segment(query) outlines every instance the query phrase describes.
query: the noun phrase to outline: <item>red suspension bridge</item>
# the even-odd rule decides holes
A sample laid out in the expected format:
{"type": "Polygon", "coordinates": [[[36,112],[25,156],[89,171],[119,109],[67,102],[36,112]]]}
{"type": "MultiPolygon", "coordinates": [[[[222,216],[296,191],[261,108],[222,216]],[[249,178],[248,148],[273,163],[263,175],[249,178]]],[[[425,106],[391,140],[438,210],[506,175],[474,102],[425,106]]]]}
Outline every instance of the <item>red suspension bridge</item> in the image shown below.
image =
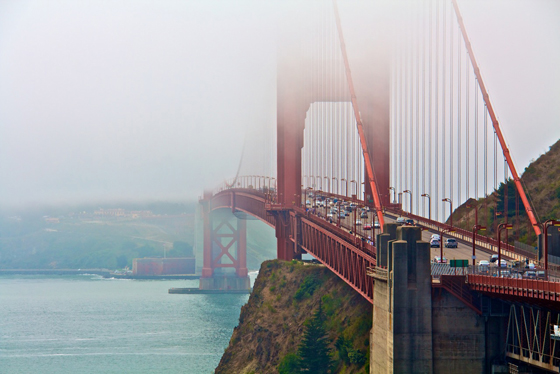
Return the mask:
{"type": "Polygon", "coordinates": [[[218,287],[211,281],[217,268],[233,268],[239,278],[247,278],[244,218],[248,215],[258,218],[275,229],[277,240],[277,258],[287,260],[301,258],[302,253],[310,253],[373,304],[373,274],[388,271],[378,258],[380,237],[375,237],[390,228],[391,217],[406,216],[425,229],[459,239],[465,245],[472,246],[472,264],[466,277],[455,278],[437,273],[442,266],[433,266],[433,289],[444,288],[482,315],[484,307],[473,295],[480,294],[530,306],[523,309],[512,306],[507,349],[512,356],[549,369],[557,368],[560,354],[542,319],[532,319],[533,328],[522,331],[513,324],[536,313],[547,315],[550,321],[560,319],[560,285],[548,261],[547,244],[542,255],[501,240],[500,233],[511,226],[504,211],[505,223],[497,227],[498,238],[476,235],[483,226],[477,221],[471,231],[453,226],[453,208],[490,195],[502,183],[512,179],[521,210],[525,211],[527,226],[538,236],[560,225],[559,221],[540,222],[514,164],[476,58],[476,46],[471,45],[457,1],[411,2],[401,9],[392,5],[371,4],[367,36],[359,40],[346,39],[344,19],[340,17],[336,2],[304,7],[301,12],[284,18],[278,43],[277,86],[276,174],[264,176],[237,176],[203,198],[204,230],[204,263],[202,277],[209,287],[218,287]],[[479,253],[496,253],[507,260],[530,261],[545,271],[542,279],[509,278],[480,273],[475,261],[483,258],[479,253]],[[232,224],[228,216],[214,214],[225,209],[241,219],[232,224]],[[533,345],[535,339],[543,342],[538,349],[533,345]]]}

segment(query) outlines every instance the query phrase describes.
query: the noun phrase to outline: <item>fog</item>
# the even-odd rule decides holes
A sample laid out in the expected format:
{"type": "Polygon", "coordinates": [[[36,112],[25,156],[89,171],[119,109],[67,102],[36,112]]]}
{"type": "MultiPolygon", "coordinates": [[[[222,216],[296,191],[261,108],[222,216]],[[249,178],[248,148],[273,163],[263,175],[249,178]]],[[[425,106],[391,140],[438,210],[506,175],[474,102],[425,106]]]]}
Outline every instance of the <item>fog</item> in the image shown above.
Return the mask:
{"type": "MultiPolygon", "coordinates": [[[[194,200],[201,195],[204,188],[212,188],[224,179],[235,175],[247,130],[276,124],[276,28],[277,2],[200,0],[196,1],[2,0],[0,4],[0,205],[9,205],[124,199],[194,200]]],[[[476,56],[519,169],[544,152],[560,135],[560,3],[554,0],[478,1],[460,2],[476,56]]],[[[343,28],[351,27],[351,19],[342,15],[343,28]]]]}

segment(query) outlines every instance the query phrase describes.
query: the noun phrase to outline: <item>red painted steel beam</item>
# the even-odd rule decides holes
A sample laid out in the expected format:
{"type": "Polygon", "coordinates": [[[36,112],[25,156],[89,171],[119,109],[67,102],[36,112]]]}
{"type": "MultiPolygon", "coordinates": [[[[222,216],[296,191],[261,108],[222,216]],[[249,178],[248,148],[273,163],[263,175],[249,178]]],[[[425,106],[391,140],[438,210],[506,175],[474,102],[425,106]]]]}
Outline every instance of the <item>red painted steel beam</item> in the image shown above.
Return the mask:
{"type": "Polygon", "coordinates": [[[305,217],[301,217],[302,233],[301,246],[315,257],[371,303],[373,303],[373,280],[367,274],[367,268],[375,266],[376,261],[373,257],[339,237],[325,228],[318,225],[305,217]]]}
{"type": "Polygon", "coordinates": [[[471,44],[468,37],[458,5],[456,0],[452,0],[454,8],[462,34],[473,68],[475,74],[478,80],[485,104],[486,104],[495,131],[502,148],[504,156],[511,172],[518,192],[524,205],[527,214],[537,236],[541,234],[541,230],[538,223],[532,207],[526,195],[517,172],[501,130],[487,91],[481,75],[479,67],[474,56],[471,44]]]}
{"type": "Polygon", "coordinates": [[[336,23],[339,37],[342,56],[344,61],[347,80],[351,96],[351,100],[353,108],[363,154],[366,173],[370,189],[372,193],[375,207],[382,232],[384,225],[384,219],[382,211],[382,206],[371,160],[366,138],[364,132],[363,125],[358,105],[353,82],[348,59],[337,5],[335,0],[333,2],[336,23]]]}

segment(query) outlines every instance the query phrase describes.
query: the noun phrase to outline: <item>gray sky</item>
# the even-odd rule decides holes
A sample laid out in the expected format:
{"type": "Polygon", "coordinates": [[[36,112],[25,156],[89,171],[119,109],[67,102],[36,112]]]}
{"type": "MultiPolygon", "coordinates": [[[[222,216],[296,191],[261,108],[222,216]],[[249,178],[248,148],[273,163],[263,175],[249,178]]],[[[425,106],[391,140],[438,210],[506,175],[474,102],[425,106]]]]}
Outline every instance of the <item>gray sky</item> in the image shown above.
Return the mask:
{"type": "MultiPolygon", "coordinates": [[[[222,180],[235,174],[246,127],[275,123],[275,40],[273,3],[264,1],[193,0],[189,1],[89,0],[0,0],[0,205],[41,202],[76,201],[123,198],[195,199],[207,187],[213,187],[222,180]]],[[[560,137],[560,2],[554,0],[460,1],[475,53],[520,172],[560,137]]]]}

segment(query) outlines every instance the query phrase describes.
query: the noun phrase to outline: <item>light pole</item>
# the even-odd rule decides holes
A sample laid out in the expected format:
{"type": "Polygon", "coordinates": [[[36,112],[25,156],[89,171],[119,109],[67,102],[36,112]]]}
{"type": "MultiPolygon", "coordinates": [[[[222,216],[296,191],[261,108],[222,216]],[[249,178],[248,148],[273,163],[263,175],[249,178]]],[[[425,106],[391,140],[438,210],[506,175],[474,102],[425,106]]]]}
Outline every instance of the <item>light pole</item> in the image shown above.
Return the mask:
{"type": "MultiPolygon", "coordinates": [[[[333,180],[336,180],[336,185],[337,189],[336,187],[337,193],[335,194],[339,194],[338,183],[339,185],[338,178],[336,177],[332,177],[333,180]]],[[[334,192],[334,188],[335,184],[333,182],[333,194],[334,192]]]]}
{"type": "Polygon", "coordinates": [[[453,213],[452,204],[452,200],[449,198],[444,198],[443,197],[442,202],[449,202],[450,204],[450,226],[453,226],[452,213],[453,213]]]}
{"type": "Polygon", "coordinates": [[[328,188],[328,192],[331,193],[330,185],[330,181],[329,177],[326,177],[325,175],[324,179],[326,179],[328,188]]]}
{"type": "Polygon", "coordinates": [[[456,232],[451,228],[445,228],[440,231],[440,260],[442,264],[443,262],[443,234],[447,232],[449,233],[454,232],[456,232]]]}
{"type": "Polygon", "coordinates": [[[429,194],[425,193],[420,196],[422,197],[427,197],[428,199],[429,216],[429,220],[431,220],[431,198],[429,194]]]}
{"type": "Polygon", "coordinates": [[[404,190],[403,193],[408,193],[410,197],[410,202],[409,211],[412,215],[412,192],[409,190],[404,190]]]}
{"type": "Polygon", "coordinates": [[[319,183],[315,182],[317,183],[317,186],[314,188],[317,190],[322,190],[322,180],[320,176],[316,176],[316,178],[315,176],[316,180],[320,181],[320,185],[319,187],[319,183]]]}
{"type": "Polygon", "coordinates": [[[341,181],[345,181],[345,196],[349,197],[348,196],[348,180],[345,178],[341,178],[341,181]]]}
{"type": "Polygon", "coordinates": [[[395,201],[395,197],[396,191],[394,187],[389,187],[389,190],[393,192],[393,198],[392,202],[394,203],[395,201]]]}
{"type": "MultiPolygon", "coordinates": [[[[499,223],[497,231],[498,231],[498,268],[501,268],[501,233],[502,229],[511,229],[513,228],[512,224],[503,223],[499,223]]],[[[499,271],[498,273],[498,277],[500,275],[499,271]]]]}
{"type": "Polygon", "coordinates": [[[354,194],[352,194],[352,196],[356,195],[357,197],[357,191],[358,187],[357,189],[358,184],[355,180],[351,180],[350,183],[355,183],[356,187],[356,193],[354,194]]]}
{"type": "Polygon", "coordinates": [[[554,220],[546,220],[544,224],[544,257],[545,277],[549,276],[548,275],[548,228],[551,226],[560,226],[560,221],[554,220]]]}
{"type": "Polygon", "coordinates": [[[475,246],[476,238],[476,234],[478,230],[486,230],[486,228],[485,226],[481,226],[477,224],[474,227],[473,225],[472,234],[472,259],[473,271],[474,269],[476,256],[475,254],[475,250],[476,244],[475,246]]]}

